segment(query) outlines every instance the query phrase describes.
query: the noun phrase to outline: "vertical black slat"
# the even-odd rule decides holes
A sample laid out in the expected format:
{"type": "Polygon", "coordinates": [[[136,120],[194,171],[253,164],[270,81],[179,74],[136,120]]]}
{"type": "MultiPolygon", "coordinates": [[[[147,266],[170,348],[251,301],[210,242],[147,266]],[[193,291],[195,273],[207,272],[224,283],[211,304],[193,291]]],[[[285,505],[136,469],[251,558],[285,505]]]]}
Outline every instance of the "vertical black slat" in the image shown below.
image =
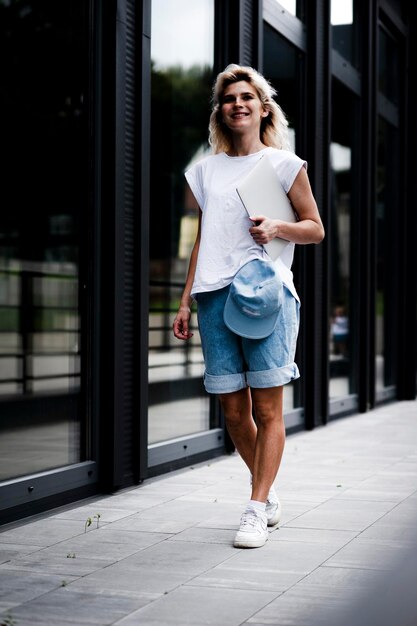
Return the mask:
{"type": "Polygon", "coordinates": [[[226,3],[222,0],[216,0],[215,7],[215,70],[221,71],[228,63],[238,63],[259,68],[262,61],[262,0],[230,0],[226,3]]]}
{"type": "MultiPolygon", "coordinates": [[[[304,302],[302,308],[302,321],[304,329],[304,399],[306,428],[310,429],[319,424],[326,422],[328,417],[328,379],[329,375],[328,360],[329,279],[328,274],[329,263],[328,254],[329,231],[323,243],[318,246],[312,245],[305,249],[303,286],[304,302]]],[[[308,94],[307,127],[307,157],[312,188],[327,231],[329,200],[329,157],[330,125],[330,26],[329,3],[325,0],[320,0],[308,5],[307,21],[309,48],[307,75],[308,94]]]]}
{"type": "Polygon", "coordinates": [[[358,362],[358,383],[359,411],[364,412],[375,406],[375,322],[376,264],[375,260],[376,250],[375,242],[376,232],[375,192],[376,152],[376,53],[376,39],[377,17],[374,2],[364,3],[361,23],[362,27],[361,38],[362,61],[361,106],[361,158],[363,162],[360,185],[361,193],[359,216],[358,248],[360,269],[359,278],[358,362]]]}
{"type": "Polygon", "coordinates": [[[99,462],[101,483],[106,490],[113,488],[114,460],[114,384],[115,342],[114,338],[115,318],[115,220],[114,216],[115,206],[115,119],[116,31],[115,26],[116,0],[106,2],[99,2],[100,32],[98,44],[100,59],[100,65],[97,79],[98,83],[100,122],[98,129],[97,156],[98,163],[97,174],[97,186],[99,191],[97,195],[100,242],[98,262],[100,269],[99,303],[97,314],[99,320],[100,344],[97,354],[100,364],[100,369],[98,373],[99,391],[97,395],[98,405],[95,410],[99,431],[99,442],[100,458],[99,462]]]}
{"type": "Polygon", "coordinates": [[[100,213],[100,208],[102,204],[102,131],[102,119],[103,59],[102,55],[103,43],[103,14],[101,2],[91,1],[90,7],[92,28],[90,33],[92,53],[90,63],[90,100],[92,104],[90,110],[90,127],[92,131],[91,144],[91,152],[93,187],[92,191],[93,213],[91,220],[91,234],[93,254],[90,265],[91,276],[89,282],[92,287],[89,305],[92,331],[89,346],[90,350],[89,385],[91,392],[88,399],[90,411],[90,427],[87,431],[91,437],[86,446],[91,458],[97,461],[100,468],[100,459],[101,449],[99,437],[100,433],[99,417],[100,413],[100,383],[102,371],[100,360],[100,339],[101,323],[100,310],[102,269],[100,265],[102,236],[100,213]]]}
{"type": "Polygon", "coordinates": [[[116,101],[115,114],[116,118],[115,173],[115,279],[114,370],[114,434],[113,487],[124,486],[133,482],[134,455],[133,451],[134,433],[135,385],[134,377],[135,369],[135,218],[134,210],[135,202],[135,79],[135,0],[119,0],[117,6],[116,29],[116,101]]]}
{"type": "Polygon", "coordinates": [[[411,89],[411,77],[415,77],[417,70],[417,5],[413,3],[408,6],[409,16],[409,28],[407,36],[407,64],[405,82],[407,87],[406,98],[406,108],[404,117],[405,135],[405,185],[404,220],[399,220],[402,227],[401,238],[403,243],[402,262],[400,269],[400,290],[398,358],[398,400],[413,400],[416,396],[417,338],[417,215],[415,208],[415,200],[417,196],[417,163],[415,146],[417,145],[417,119],[415,113],[417,109],[417,101],[415,89],[411,89]]]}
{"type": "Polygon", "coordinates": [[[138,70],[138,87],[140,95],[137,108],[138,124],[138,139],[140,147],[140,165],[138,169],[139,188],[138,193],[138,206],[136,212],[138,216],[138,234],[139,242],[136,259],[138,281],[136,287],[136,296],[138,316],[138,327],[136,344],[138,352],[136,377],[138,389],[138,401],[136,406],[134,439],[135,443],[135,453],[134,478],[135,482],[141,482],[147,475],[148,421],[148,367],[149,287],[149,253],[150,173],[150,157],[151,77],[151,0],[144,0],[142,6],[141,23],[141,61],[138,70]]]}
{"type": "Polygon", "coordinates": [[[248,65],[258,68],[261,62],[262,56],[261,46],[262,40],[262,4],[261,0],[240,0],[239,13],[239,62],[244,65],[248,65]]]}

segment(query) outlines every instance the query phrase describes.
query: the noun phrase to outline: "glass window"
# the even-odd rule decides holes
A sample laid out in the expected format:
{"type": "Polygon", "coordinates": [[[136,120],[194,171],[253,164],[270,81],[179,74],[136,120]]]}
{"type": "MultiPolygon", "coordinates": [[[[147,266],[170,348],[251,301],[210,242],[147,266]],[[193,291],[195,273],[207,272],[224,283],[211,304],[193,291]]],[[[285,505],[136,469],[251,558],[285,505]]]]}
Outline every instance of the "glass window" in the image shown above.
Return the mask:
{"type": "MultiPolygon", "coordinates": [[[[271,82],[277,91],[277,100],[287,117],[289,124],[290,138],[294,152],[296,149],[296,138],[298,122],[300,118],[299,106],[302,99],[300,91],[302,59],[298,50],[276,31],[266,23],[264,23],[264,41],[263,70],[264,74],[271,82]]],[[[299,379],[293,383],[286,385],[284,396],[284,411],[301,406],[301,385],[299,379]]],[[[297,253],[296,253],[293,267],[295,283],[297,287],[298,280],[297,253]]]]}
{"type": "Polygon", "coordinates": [[[150,399],[148,429],[150,444],[207,430],[217,424],[210,409],[210,402],[202,384],[203,364],[201,348],[197,328],[191,342],[181,342],[172,335],[172,323],[184,285],[190,253],[196,236],[199,210],[191,193],[186,190],[184,172],[191,163],[205,154],[209,147],[207,142],[214,59],[214,0],[176,0],[153,0],[152,5],[152,30],[151,47],[152,69],[151,164],[150,244],[149,391],[150,399]]]}
{"type": "Polygon", "coordinates": [[[0,55],[2,59],[2,80],[0,86],[0,168],[2,172],[0,232],[0,481],[80,461],[83,455],[81,448],[81,323],[83,266],[81,260],[87,210],[88,140],[87,114],[88,26],[88,3],[78,0],[59,2],[12,2],[3,0],[0,4],[0,55]]]}
{"type": "Polygon", "coordinates": [[[352,239],[352,212],[354,192],[354,174],[353,163],[355,131],[357,127],[356,98],[336,80],[332,81],[332,118],[330,156],[331,167],[330,242],[331,253],[330,274],[330,283],[329,356],[330,386],[329,391],[330,399],[349,395],[354,391],[352,350],[353,346],[352,335],[353,330],[352,283],[353,278],[351,253],[352,239]]]}
{"type": "Polygon", "coordinates": [[[287,11],[291,14],[295,16],[296,16],[297,1],[295,0],[278,0],[280,5],[287,11]]]}
{"type": "Polygon", "coordinates": [[[379,48],[378,71],[378,90],[395,105],[399,105],[400,84],[403,84],[402,75],[402,68],[399,59],[399,53],[398,44],[389,34],[384,28],[379,28],[379,48]]]}
{"type": "Polygon", "coordinates": [[[333,49],[337,51],[341,56],[352,64],[355,68],[359,68],[359,61],[358,54],[359,50],[358,41],[358,6],[356,0],[331,0],[331,11],[332,41],[333,49]]]}
{"type": "Polygon", "coordinates": [[[400,215],[397,209],[400,201],[398,197],[399,163],[399,142],[398,131],[389,123],[379,117],[378,122],[377,168],[376,252],[377,256],[376,277],[376,387],[377,391],[395,384],[396,376],[396,366],[395,359],[397,338],[396,309],[396,298],[391,296],[396,292],[396,261],[397,253],[396,235],[398,226],[395,217],[400,215]]]}

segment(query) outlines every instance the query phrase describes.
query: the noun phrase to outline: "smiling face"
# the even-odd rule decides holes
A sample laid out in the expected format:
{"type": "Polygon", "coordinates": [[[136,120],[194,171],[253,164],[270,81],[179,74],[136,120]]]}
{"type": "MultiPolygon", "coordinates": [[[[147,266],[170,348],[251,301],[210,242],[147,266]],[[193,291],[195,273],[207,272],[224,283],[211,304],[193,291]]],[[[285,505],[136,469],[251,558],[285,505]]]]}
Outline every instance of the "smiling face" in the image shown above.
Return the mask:
{"type": "Polygon", "coordinates": [[[223,121],[231,131],[235,131],[242,132],[246,130],[259,130],[263,118],[267,117],[268,111],[264,110],[262,103],[256,90],[249,82],[242,80],[228,85],[224,90],[221,100],[221,112],[223,121]]]}

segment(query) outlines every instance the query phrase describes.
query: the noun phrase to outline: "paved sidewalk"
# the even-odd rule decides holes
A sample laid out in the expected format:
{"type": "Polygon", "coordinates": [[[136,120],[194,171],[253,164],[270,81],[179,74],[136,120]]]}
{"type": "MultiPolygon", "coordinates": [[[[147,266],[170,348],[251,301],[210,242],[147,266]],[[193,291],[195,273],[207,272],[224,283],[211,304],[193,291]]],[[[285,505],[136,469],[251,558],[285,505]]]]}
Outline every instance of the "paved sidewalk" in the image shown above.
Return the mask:
{"type": "MultiPolygon", "coordinates": [[[[411,553],[416,563],[417,483],[417,401],[385,405],[371,412],[334,421],[322,428],[289,436],[276,486],[282,500],[283,518],[280,528],[270,533],[270,539],[262,549],[242,550],[233,548],[232,543],[243,507],[249,496],[249,475],[238,455],[228,456],[148,481],[142,486],[106,497],[97,497],[0,529],[0,623],[22,626],[75,625],[165,626],[234,625],[318,626],[363,623],[351,613],[365,593],[367,611],[381,610],[392,626],[417,623],[403,620],[416,610],[415,592],[408,593],[408,580],[417,588],[416,570],[403,565],[402,559],[411,553]],[[93,523],[85,529],[86,518],[93,517],[93,523]]],[[[382,626],[383,619],[363,614],[364,624],[382,626]]]]}

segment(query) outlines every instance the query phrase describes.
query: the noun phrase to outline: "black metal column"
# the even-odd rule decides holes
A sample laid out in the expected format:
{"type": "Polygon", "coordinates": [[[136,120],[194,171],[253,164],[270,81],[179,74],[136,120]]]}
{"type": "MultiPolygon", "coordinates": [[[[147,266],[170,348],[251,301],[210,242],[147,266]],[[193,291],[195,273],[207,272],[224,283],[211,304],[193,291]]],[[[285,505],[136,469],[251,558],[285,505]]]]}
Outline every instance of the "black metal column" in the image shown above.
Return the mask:
{"type": "Polygon", "coordinates": [[[118,0],[103,4],[103,65],[104,69],[102,100],[103,120],[102,129],[102,201],[100,209],[102,225],[101,264],[101,365],[102,369],[100,402],[101,462],[103,486],[112,489],[132,484],[136,479],[137,451],[135,445],[137,407],[139,386],[137,380],[139,347],[138,330],[139,320],[136,297],[138,285],[137,259],[138,241],[138,174],[139,150],[137,128],[137,91],[136,3],[132,0],[118,0]]]}
{"type": "Polygon", "coordinates": [[[216,71],[221,71],[228,63],[238,63],[244,65],[248,65],[260,70],[262,69],[262,34],[263,30],[262,13],[262,0],[230,0],[226,2],[222,0],[216,0],[216,17],[215,28],[216,32],[215,61],[216,71]]]}
{"type": "Polygon", "coordinates": [[[399,285],[400,300],[399,309],[398,373],[397,386],[398,400],[413,400],[416,396],[417,339],[417,212],[415,207],[417,194],[417,160],[415,147],[417,143],[417,119],[415,113],[417,109],[417,100],[415,90],[410,87],[417,71],[417,6],[413,3],[408,5],[409,17],[409,26],[407,48],[406,86],[404,119],[406,132],[404,137],[405,187],[404,219],[400,222],[401,233],[399,285]]]}
{"type": "MultiPolygon", "coordinates": [[[[330,234],[327,232],[326,239],[319,245],[306,246],[303,256],[303,302],[301,307],[304,342],[303,350],[304,360],[302,376],[304,380],[304,399],[306,428],[311,429],[326,422],[328,418],[328,351],[329,283],[328,270],[330,261],[327,257],[330,234]]],[[[320,0],[308,4],[307,24],[309,47],[307,62],[307,158],[309,165],[309,175],[312,187],[326,230],[329,221],[327,217],[329,208],[329,157],[330,123],[330,4],[327,0],[320,0]]]]}

